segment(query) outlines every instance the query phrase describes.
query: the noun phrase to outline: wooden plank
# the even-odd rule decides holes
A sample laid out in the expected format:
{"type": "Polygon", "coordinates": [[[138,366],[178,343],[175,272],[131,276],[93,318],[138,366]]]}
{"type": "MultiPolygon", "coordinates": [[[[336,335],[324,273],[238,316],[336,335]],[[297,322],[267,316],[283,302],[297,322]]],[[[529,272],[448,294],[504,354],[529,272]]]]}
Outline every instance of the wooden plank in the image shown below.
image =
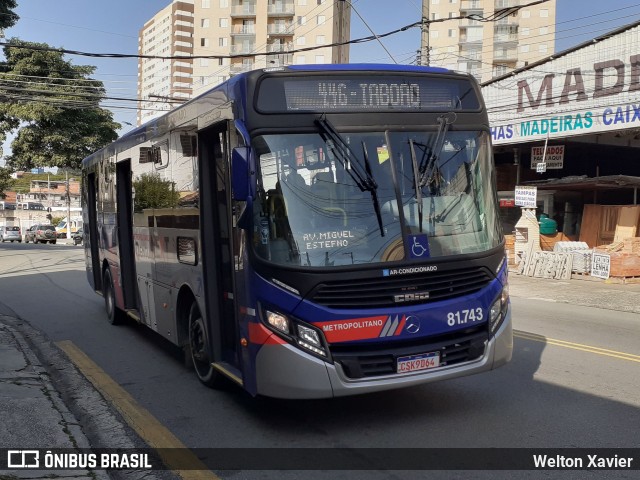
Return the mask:
{"type": "Polygon", "coordinates": [[[640,206],[624,206],[620,207],[614,238],[614,242],[619,242],[628,238],[632,238],[636,236],[639,218],[640,218],[640,206]]]}
{"type": "Polygon", "coordinates": [[[586,242],[590,248],[597,246],[599,227],[600,227],[601,207],[600,205],[589,204],[584,205],[580,230],[579,241],[586,242]]]}

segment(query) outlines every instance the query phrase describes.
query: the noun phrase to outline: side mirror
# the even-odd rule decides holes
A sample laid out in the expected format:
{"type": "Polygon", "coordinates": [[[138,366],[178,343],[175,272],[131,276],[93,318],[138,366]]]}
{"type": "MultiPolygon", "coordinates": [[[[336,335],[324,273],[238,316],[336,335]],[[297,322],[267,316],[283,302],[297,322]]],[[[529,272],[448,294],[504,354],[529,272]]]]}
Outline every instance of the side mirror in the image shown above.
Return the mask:
{"type": "Polygon", "coordinates": [[[250,194],[250,183],[251,175],[249,169],[249,147],[235,147],[232,152],[231,164],[232,176],[232,196],[235,201],[246,201],[250,194]]]}

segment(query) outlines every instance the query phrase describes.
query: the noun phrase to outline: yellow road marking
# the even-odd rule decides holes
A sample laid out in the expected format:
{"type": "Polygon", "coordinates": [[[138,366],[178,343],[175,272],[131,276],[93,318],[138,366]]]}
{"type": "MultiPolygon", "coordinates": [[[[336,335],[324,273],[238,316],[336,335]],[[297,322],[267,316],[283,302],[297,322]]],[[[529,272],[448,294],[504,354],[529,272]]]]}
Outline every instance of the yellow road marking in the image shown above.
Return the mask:
{"type": "Polygon", "coordinates": [[[142,407],[118,384],[98,366],[81,350],[71,341],[65,340],[57,343],[81,372],[112,405],[119,411],[131,428],[133,428],[148,445],[157,450],[158,454],[165,464],[169,468],[185,480],[220,480],[217,476],[211,472],[207,466],[146,409],[142,407]],[[175,465],[192,465],[195,470],[178,470],[175,465]]]}
{"type": "Polygon", "coordinates": [[[583,344],[575,343],[557,339],[549,338],[544,336],[522,331],[514,330],[514,336],[516,337],[563,347],[587,352],[640,363],[640,355],[632,354],[583,344]]]}

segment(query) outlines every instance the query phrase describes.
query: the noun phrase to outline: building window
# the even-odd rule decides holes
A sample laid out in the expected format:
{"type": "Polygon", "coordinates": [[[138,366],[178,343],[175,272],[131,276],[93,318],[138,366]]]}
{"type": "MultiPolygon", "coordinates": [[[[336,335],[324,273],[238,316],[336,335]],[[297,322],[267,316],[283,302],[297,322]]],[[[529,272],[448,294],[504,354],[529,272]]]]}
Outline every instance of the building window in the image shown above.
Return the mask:
{"type": "Polygon", "coordinates": [[[529,36],[530,34],[530,28],[526,27],[522,27],[520,31],[521,35],[525,36],[529,36]]]}
{"type": "Polygon", "coordinates": [[[439,32],[437,31],[430,31],[430,37],[434,39],[437,39],[439,36],[439,32]]]}
{"type": "Polygon", "coordinates": [[[324,45],[326,42],[325,36],[323,35],[317,35],[316,38],[316,45],[324,45]]]}
{"type": "Polygon", "coordinates": [[[456,30],[454,29],[449,29],[448,32],[448,37],[452,38],[456,36],[456,30]]]}
{"type": "Polygon", "coordinates": [[[315,63],[318,64],[323,64],[325,63],[325,59],[324,55],[316,55],[315,58],[315,63]]]}
{"type": "Polygon", "coordinates": [[[209,59],[205,58],[201,58],[200,61],[200,66],[205,67],[209,66],[209,59]]]}
{"type": "Polygon", "coordinates": [[[541,27],[539,30],[539,34],[542,35],[547,35],[548,33],[548,27],[541,27]]]}
{"type": "Polygon", "coordinates": [[[523,53],[528,53],[530,50],[530,46],[528,45],[521,45],[520,48],[520,52],[523,53]]]}
{"type": "Polygon", "coordinates": [[[219,45],[220,47],[224,47],[228,46],[228,38],[226,37],[220,37],[219,40],[219,45]]]}
{"type": "Polygon", "coordinates": [[[220,8],[228,8],[229,6],[229,1],[227,0],[220,0],[220,8]]]}
{"type": "Polygon", "coordinates": [[[432,20],[438,20],[440,18],[438,13],[432,13],[431,16],[432,16],[432,20]]]}
{"type": "Polygon", "coordinates": [[[543,18],[548,18],[549,14],[549,13],[548,9],[541,9],[540,12],[540,17],[543,18]]]}
{"type": "Polygon", "coordinates": [[[297,19],[297,24],[300,25],[305,25],[306,23],[306,17],[304,16],[298,16],[297,19]]]}
{"type": "Polygon", "coordinates": [[[431,0],[432,5],[437,5],[439,4],[439,0],[431,0]]]}
{"type": "Polygon", "coordinates": [[[306,62],[305,56],[304,55],[300,55],[296,57],[296,63],[299,64],[305,64],[306,62]]]}
{"type": "Polygon", "coordinates": [[[324,24],[326,20],[326,16],[324,15],[319,15],[315,18],[317,18],[317,25],[322,25],[324,24]]]}
{"type": "Polygon", "coordinates": [[[210,8],[210,0],[202,0],[202,8],[210,8]]]}
{"type": "Polygon", "coordinates": [[[219,21],[219,26],[222,28],[228,28],[229,24],[228,19],[226,18],[220,18],[219,21]]]}
{"type": "Polygon", "coordinates": [[[538,44],[538,49],[539,53],[546,54],[548,50],[548,48],[547,44],[540,44],[539,46],[538,44]]]}
{"type": "Polygon", "coordinates": [[[209,45],[209,39],[207,38],[201,38],[201,47],[208,47],[209,45]]]}
{"type": "Polygon", "coordinates": [[[298,0],[298,5],[301,6],[306,6],[307,4],[307,0],[298,0]]]}
{"type": "Polygon", "coordinates": [[[210,24],[210,20],[208,18],[205,18],[201,19],[201,27],[204,28],[209,28],[210,24]]]}
{"type": "Polygon", "coordinates": [[[531,14],[530,10],[522,10],[522,18],[530,18],[531,14]]]}
{"type": "Polygon", "coordinates": [[[301,36],[296,39],[297,46],[298,45],[306,45],[306,38],[303,36],[301,36]]]}

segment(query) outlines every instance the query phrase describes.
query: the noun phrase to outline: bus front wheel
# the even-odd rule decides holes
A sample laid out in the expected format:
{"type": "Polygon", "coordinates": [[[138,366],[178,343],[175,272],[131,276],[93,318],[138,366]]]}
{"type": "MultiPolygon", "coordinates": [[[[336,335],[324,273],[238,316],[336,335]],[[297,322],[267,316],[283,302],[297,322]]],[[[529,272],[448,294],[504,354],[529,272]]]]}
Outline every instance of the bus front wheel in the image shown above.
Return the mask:
{"type": "Polygon", "coordinates": [[[213,368],[208,339],[205,323],[195,300],[191,306],[189,313],[189,342],[188,346],[193,366],[197,375],[199,380],[204,384],[210,387],[215,387],[219,386],[221,378],[219,372],[213,368]]]}
{"type": "Polygon", "coordinates": [[[116,306],[115,291],[111,274],[109,269],[107,268],[104,273],[103,280],[103,295],[105,302],[105,309],[107,314],[107,318],[110,324],[115,325],[121,323],[122,318],[122,314],[116,306]]]}

